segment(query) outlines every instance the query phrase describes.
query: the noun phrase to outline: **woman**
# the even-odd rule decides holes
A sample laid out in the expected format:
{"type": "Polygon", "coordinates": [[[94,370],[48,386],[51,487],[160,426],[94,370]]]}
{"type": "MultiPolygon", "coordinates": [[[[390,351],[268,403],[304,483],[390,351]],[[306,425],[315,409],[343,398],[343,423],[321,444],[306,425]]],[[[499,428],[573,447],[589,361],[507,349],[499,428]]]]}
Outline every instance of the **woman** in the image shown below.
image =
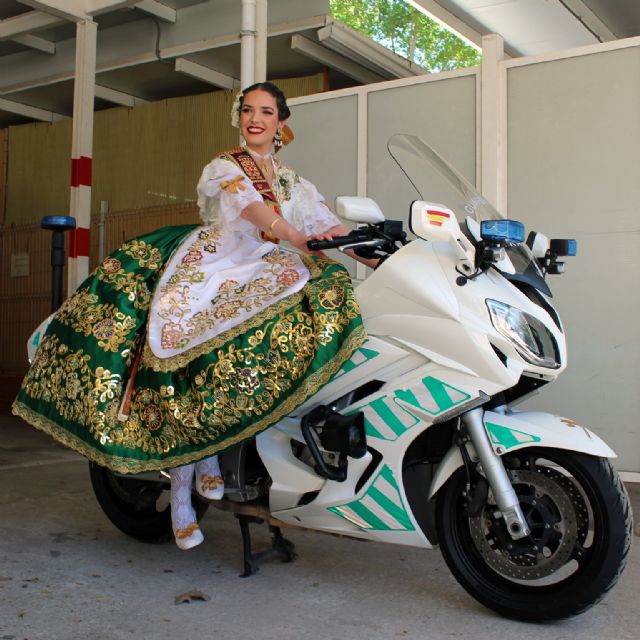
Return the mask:
{"type": "Polygon", "coordinates": [[[188,549],[203,541],[190,498],[195,473],[197,491],[209,499],[222,498],[223,486],[216,454],[255,435],[295,409],[327,382],[366,338],[346,270],[321,255],[309,255],[306,241],[349,232],[323,203],[314,186],[281,164],[270,151],[281,142],[289,110],[281,90],[267,82],[244,89],[239,106],[239,128],[246,144],[221,154],[206,166],[198,184],[198,202],[205,227],[190,225],[166,228],[131,241],[109,256],[64,304],[50,323],[13,407],[14,413],[95,461],[120,473],[171,468],[172,521],[178,547],[188,549]],[[303,253],[289,252],[278,245],[284,240],[303,253]]]}

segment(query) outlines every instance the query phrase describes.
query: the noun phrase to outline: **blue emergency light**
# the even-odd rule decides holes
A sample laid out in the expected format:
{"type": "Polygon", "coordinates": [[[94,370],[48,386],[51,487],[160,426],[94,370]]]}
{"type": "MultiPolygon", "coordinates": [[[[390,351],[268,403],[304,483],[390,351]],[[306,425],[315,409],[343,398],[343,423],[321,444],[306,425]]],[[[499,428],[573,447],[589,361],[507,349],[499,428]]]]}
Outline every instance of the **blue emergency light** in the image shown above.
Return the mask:
{"type": "Polygon", "coordinates": [[[480,234],[483,240],[497,243],[514,244],[524,242],[525,234],[525,228],[522,223],[514,220],[504,219],[499,220],[486,220],[481,222],[480,234]]]}

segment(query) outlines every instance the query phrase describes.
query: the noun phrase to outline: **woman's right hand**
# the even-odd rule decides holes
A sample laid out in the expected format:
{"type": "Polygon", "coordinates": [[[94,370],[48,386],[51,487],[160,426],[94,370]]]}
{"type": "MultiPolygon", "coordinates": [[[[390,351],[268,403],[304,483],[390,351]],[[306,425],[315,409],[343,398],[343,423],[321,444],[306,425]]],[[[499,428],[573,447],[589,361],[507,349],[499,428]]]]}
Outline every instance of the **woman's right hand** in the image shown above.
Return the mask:
{"type": "Polygon", "coordinates": [[[325,239],[324,236],[322,238],[317,235],[312,235],[306,236],[300,232],[296,232],[295,236],[289,240],[290,244],[300,251],[307,254],[316,255],[325,259],[328,257],[321,251],[313,251],[308,248],[307,243],[309,240],[320,239],[325,239]]]}

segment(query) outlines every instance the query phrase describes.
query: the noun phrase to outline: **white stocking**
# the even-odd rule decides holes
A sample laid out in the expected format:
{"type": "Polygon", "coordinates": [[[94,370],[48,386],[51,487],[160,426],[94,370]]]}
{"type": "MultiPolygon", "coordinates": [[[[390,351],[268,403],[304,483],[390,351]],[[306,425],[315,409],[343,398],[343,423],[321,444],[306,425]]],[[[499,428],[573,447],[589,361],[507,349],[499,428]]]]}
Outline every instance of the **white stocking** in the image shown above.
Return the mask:
{"type": "Polygon", "coordinates": [[[198,531],[196,514],[191,501],[191,495],[193,483],[195,465],[194,463],[176,468],[170,470],[171,484],[171,514],[173,530],[179,547],[180,545],[180,539],[189,538],[197,528],[198,531]]]}

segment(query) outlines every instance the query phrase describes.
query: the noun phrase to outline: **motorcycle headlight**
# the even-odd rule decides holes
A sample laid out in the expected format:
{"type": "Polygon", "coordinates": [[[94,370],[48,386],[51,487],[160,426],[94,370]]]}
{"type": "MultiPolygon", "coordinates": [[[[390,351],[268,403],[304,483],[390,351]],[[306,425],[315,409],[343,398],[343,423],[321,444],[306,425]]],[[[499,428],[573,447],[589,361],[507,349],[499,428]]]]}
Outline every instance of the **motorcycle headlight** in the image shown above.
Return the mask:
{"type": "Polygon", "coordinates": [[[558,346],[554,337],[546,326],[538,319],[510,305],[487,298],[486,302],[493,325],[497,331],[510,340],[520,355],[528,362],[538,366],[555,369],[560,367],[558,346]]]}

